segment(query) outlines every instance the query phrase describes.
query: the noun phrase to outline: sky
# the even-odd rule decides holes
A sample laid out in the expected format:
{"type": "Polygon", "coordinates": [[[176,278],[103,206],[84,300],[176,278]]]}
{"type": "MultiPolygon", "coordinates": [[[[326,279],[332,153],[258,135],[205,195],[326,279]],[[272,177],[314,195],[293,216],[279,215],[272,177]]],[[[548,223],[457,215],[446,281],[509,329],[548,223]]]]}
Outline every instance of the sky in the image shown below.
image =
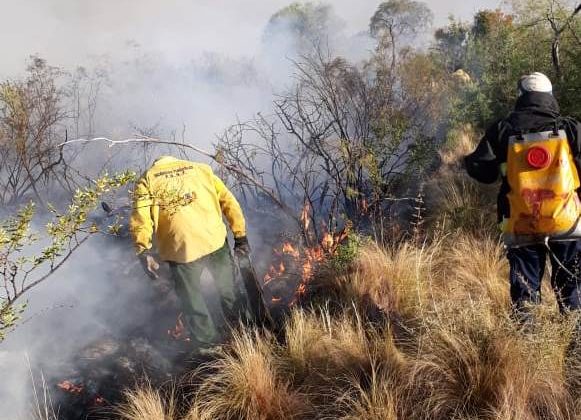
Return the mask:
{"type": "MultiPolygon", "coordinates": [[[[185,54],[193,56],[206,52],[215,52],[235,57],[252,55],[259,46],[264,26],[273,13],[291,2],[287,0],[36,0],[0,0],[1,9],[4,15],[0,29],[0,49],[2,56],[0,63],[0,75],[13,75],[22,69],[24,60],[32,54],[38,54],[56,65],[68,67],[83,64],[89,57],[111,54],[127,46],[139,46],[149,50],[162,52],[169,61],[180,61],[185,54]]],[[[427,3],[434,12],[436,26],[444,25],[451,14],[466,20],[476,11],[483,8],[494,8],[500,6],[502,0],[466,0],[462,1],[428,0],[427,3]]],[[[376,0],[330,0],[338,16],[344,20],[347,31],[355,33],[366,28],[370,17],[380,2],[376,0]]]]}

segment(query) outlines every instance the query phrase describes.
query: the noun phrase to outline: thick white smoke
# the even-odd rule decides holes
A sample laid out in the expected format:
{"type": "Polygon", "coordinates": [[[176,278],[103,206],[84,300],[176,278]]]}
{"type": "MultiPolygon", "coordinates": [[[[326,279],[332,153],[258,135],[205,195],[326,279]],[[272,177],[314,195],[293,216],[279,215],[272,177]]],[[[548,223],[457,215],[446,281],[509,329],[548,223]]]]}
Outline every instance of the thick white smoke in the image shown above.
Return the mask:
{"type": "MultiPolygon", "coordinates": [[[[2,46],[2,65],[0,69],[0,76],[18,73],[22,68],[22,60],[29,54],[40,54],[55,64],[70,68],[88,63],[90,57],[106,54],[115,57],[129,45],[138,45],[147,51],[161,52],[170,63],[180,64],[205,52],[216,52],[231,57],[253,57],[259,50],[264,26],[272,14],[291,2],[287,0],[247,0],[243,1],[227,0],[144,0],[137,2],[130,0],[30,0],[24,1],[0,0],[0,6],[5,18],[0,28],[0,42],[2,46]]],[[[353,33],[365,29],[380,0],[334,0],[329,2],[344,21],[346,32],[353,33]]],[[[471,0],[467,1],[427,0],[436,17],[435,25],[444,25],[450,13],[467,20],[477,9],[500,7],[502,0],[471,0]]]]}

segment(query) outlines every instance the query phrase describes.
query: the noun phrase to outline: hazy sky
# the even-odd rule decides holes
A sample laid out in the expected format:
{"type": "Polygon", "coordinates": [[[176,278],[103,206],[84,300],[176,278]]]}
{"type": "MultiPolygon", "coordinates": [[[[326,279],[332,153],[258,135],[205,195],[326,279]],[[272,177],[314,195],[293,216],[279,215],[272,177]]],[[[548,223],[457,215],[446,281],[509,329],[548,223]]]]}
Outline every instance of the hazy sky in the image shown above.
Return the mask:
{"type": "MultiPolygon", "coordinates": [[[[0,0],[3,17],[0,27],[0,43],[2,54],[0,65],[0,75],[13,74],[21,69],[25,58],[32,54],[40,54],[54,64],[64,66],[74,66],[82,63],[91,55],[115,55],[115,51],[130,45],[138,45],[147,50],[162,51],[168,60],[182,60],[184,54],[194,55],[209,51],[235,56],[252,56],[258,45],[265,24],[273,13],[291,2],[290,0],[0,0]]],[[[436,14],[436,25],[444,25],[450,13],[467,20],[477,9],[499,7],[501,0],[427,0],[428,4],[436,14]]],[[[356,32],[366,28],[369,18],[380,2],[376,0],[330,0],[340,18],[344,20],[348,31],[356,32]]]]}

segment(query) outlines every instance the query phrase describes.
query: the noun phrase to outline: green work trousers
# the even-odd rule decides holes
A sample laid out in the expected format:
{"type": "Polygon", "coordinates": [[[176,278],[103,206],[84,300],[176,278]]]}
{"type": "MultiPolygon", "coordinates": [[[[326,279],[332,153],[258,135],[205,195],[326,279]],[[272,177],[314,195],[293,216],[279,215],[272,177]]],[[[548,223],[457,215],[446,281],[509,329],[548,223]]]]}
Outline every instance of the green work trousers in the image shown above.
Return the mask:
{"type": "Polygon", "coordinates": [[[194,342],[201,347],[205,347],[222,342],[229,325],[235,325],[247,316],[248,307],[245,298],[236,288],[232,259],[227,241],[224,246],[215,252],[190,263],[180,263],[170,262],[171,275],[175,283],[176,292],[181,301],[185,320],[194,342]],[[204,269],[209,270],[218,293],[221,311],[211,311],[206,297],[202,291],[201,280],[204,269]],[[222,314],[216,316],[217,312],[222,314]]]}

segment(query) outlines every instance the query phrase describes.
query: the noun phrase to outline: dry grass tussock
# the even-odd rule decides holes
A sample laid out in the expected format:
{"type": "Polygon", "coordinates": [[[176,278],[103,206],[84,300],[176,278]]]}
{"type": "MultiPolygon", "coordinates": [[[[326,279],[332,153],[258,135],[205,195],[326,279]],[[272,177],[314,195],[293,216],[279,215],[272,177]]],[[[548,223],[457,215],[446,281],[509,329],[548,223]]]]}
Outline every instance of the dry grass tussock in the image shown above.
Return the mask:
{"type": "Polygon", "coordinates": [[[230,348],[224,349],[214,362],[204,367],[206,379],[202,383],[194,398],[194,403],[186,419],[192,420],[205,419],[272,419],[301,418],[309,408],[297,390],[293,389],[280,364],[280,359],[277,354],[280,350],[279,346],[272,336],[262,335],[257,331],[243,330],[233,335],[230,348]]]}
{"type": "Polygon", "coordinates": [[[440,150],[441,165],[438,171],[425,186],[427,208],[432,210],[427,213],[427,227],[434,232],[470,232],[476,235],[483,233],[488,234],[496,232],[496,212],[495,207],[498,185],[483,185],[470,178],[465,172],[463,158],[474,150],[479,139],[479,135],[470,125],[451,131],[449,142],[440,150]]]}
{"type": "MultiPolygon", "coordinates": [[[[415,245],[407,243],[383,250],[373,244],[365,245],[348,273],[335,276],[325,275],[318,279],[317,290],[328,290],[328,303],[294,310],[287,321],[282,339],[261,331],[239,329],[231,343],[195,376],[200,382],[185,419],[500,419],[580,419],[581,355],[569,349],[575,319],[559,315],[553,298],[549,299],[535,311],[537,322],[534,328],[525,330],[511,319],[508,303],[507,267],[500,244],[495,238],[455,234],[425,244],[415,245]]],[[[140,391],[130,397],[126,412],[140,413],[146,405],[138,397],[159,403],[154,394],[140,391]]],[[[159,411],[161,419],[166,419],[172,404],[159,411]]]]}
{"type": "Polygon", "coordinates": [[[174,419],[176,414],[174,400],[172,395],[165,397],[158,391],[153,389],[149,384],[145,384],[134,390],[128,390],[125,395],[127,403],[121,406],[117,411],[118,418],[125,420],[131,420],[135,419],[146,420],[170,420],[174,419]]]}

